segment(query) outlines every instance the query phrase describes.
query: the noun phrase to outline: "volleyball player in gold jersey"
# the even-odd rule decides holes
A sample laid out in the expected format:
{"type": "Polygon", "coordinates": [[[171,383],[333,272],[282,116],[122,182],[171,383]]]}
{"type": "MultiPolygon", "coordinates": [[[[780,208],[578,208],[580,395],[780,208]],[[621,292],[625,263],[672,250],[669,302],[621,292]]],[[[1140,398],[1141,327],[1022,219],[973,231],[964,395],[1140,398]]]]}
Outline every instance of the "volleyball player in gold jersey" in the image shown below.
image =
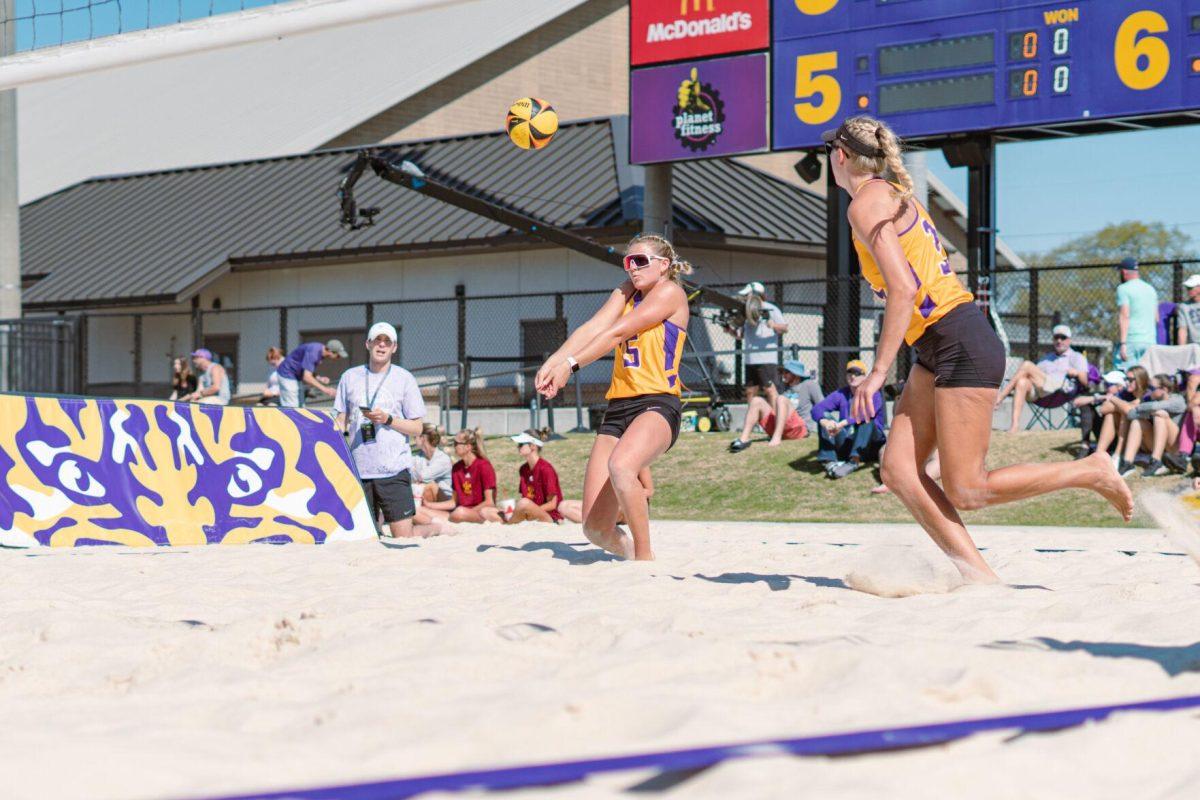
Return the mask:
{"type": "Polygon", "coordinates": [[[671,244],[662,237],[646,234],[634,238],[627,248],[623,263],[628,279],[615,289],[599,311],[569,337],[539,370],[535,379],[536,390],[553,398],[567,383],[572,373],[613,351],[615,355],[607,409],[586,466],[582,506],[584,532],[591,542],[619,556],[646,560],[654,558],[650,547],[647,497],[637,475],[673,445],[679,433],[681,415],[679,370],[690,312],[679,275],[691,273],[691,265],[679,258],[671,244]],[[628,522],[628,535],[618,526],[618,515],[628,522]]]}
{"type": "Polygon", "coordinates": [[[903,340],[913,346],[917,358],[897,404],[882,467],[884,484],[888,485],[968,581],[994,581],[998,579],[976,549],[958,513],[1069,488],[1092,489],[1106,498],[1128,522],[1133,512],[1132,494],[1105,453],[1066,463],[1022,464],[989,471],[985,464],[991,432],[993,405],[1006,368],[1003,344],[953,272],[930,214],[912,196],[913,183],[901,160],[901,143],[885,123],[860,115],[823,134],[834,179],[852,197],[848,213],[864,277],[886,305],[872,370],[856,391],[851,412],[859,421],[874,415],[873,397],[885,382],[903,340]],[[942,487],[929,478],[922,467],[936,448],[941,457],[942,487]],[[884,170],[891,170],[896,183],[883,179],[884,170]]]}

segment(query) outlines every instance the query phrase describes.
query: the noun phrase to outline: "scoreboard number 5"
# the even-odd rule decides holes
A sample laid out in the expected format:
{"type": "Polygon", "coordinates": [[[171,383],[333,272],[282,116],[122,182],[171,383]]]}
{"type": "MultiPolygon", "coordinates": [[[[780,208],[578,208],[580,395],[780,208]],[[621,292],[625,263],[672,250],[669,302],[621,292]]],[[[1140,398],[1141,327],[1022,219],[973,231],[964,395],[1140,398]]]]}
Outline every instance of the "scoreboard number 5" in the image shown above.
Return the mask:
{"type": "Polygon", "coordinates": [[[1147,90],[1158,86],[1165,78],[1169,71],[1171,54],[1168,45],[1159,35],[1170,30],[1167,21],[1162,15],[1154,11],[1143,10],[1132,14],[1123,21],[1116,34],[1114,49],[1114,62],[1118,76],[1124,85],[1133,90],[1147,90]]]}
{"type": "Polygon", "coordinates": [[[796,57],[796,73],[795,94],[796,100],[805,100],[794,105],[795,114],[800,121],[808,125],[818,125],[828,122],[838,113],[841,104],[842,92],[840,84],[833,75],[823,74],[837,69],[838,61],[838,52],[827,52],[800,56],[796,57]],[[812,102],[818,94],[821,102],[812,102]]]}

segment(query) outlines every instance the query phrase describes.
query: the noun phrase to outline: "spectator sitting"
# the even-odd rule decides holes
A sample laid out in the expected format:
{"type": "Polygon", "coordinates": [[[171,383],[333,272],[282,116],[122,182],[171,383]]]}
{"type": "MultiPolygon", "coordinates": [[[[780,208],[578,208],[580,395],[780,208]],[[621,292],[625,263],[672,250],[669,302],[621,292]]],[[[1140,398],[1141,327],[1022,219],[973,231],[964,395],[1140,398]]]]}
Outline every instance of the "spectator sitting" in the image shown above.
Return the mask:
{"type": "Polygon", "coordinates": [[[231,395],[230,383],[225,368],[220,364],[215,362],[212,352],[202,347],[190,355],[198,373],[197,388],[192,394],[182,397],[183,401],[217,405],[228,405],[231,395]]]}
{"type": "Polygon", "coordinates": [[[1157,292],[1151,285],[1139,277],[1139,267],[1136,258],[1124,258],[1119,266],[1122,282],[1117,288],[1118,322],[1119,337],[1117,342],[1116,365],[1118,369],[1127,369],[1138,362],[1148,348],[1156,342],[1159,317],[1157,292]]]}
{"type": "Polygon", "coordinates": [[[557,473],[553,467],[541,454],[550,432],[530,429],[510,438],[517,444],[519,453],[525,460],[519,471],[519,497],[515,507],[506,522],[510,524],[517,524],[525,521],[562,522],[563,516],[558,507],[563,498],[557,473]]]}
{"type": "Polygon", "coordinates": [[[340,340],[332,339],[324,344],[317,342],[305,343],[294,349],[277,367],[280,387],[280,406],[287,408],[296,408],[303,407],[305,402],[305,385],[314,388],[331,398],[335,396],[335,390],[329,387],[327,378],[323,379],[317,377],[314,372],[324,359],[347,358],[347,353],[340,340]]]}
{"type": "Polygon", "coordinates": [[[886,442],[886,412],[882,392],[876,392],[873,401],[876,411],[873,419],[857,423],[850,415],[855,389],[865,381],[867,370],[865,362],[855,359],[847,364],[848,385],[833,392],[813,408],[812,416],[818,427],[819,446],[817,460],[824,462],[827,476],[834,479],[843,478],[859,468],[864,462],[877,460],[879,452],[886,442]]]}
{"type": "Polygon", "coordinates": [[[1122,470],[1123,477],[1134,472],[1133,462],[1139,451],[1150,453],[1150,462],[1143,472],[1144,477],[1164,475],[1171,471],[1182,473],[1186,471],[1187,461],[1177,452],[1181,421],[1187,407],[1184,398],[1178,392],[1175,377],[1159,373],[1150,380],[1148,398],[1127,412],[1128,429],[1123,460],[1129,471],[1122,470]]]}
{"type": "Polygon", "coordinates": [[[1105,417],[1099,410],[1110,398],[1118,394],[1125,385],[1126,377],[1124,373],[1115,370],[1103,375],[1102,393],[1094,393],[1082,394],[1073,400],[1073,405],[1078,409],[1081,433],[1081,441],[1076,453],[1076,459],[1084,458],[1094,452],[1094,446],[1091,441],[1094,436],[1098,442],[1105,417]]]}
{"type": "Polygon", "coordinates": [[[777,395],[775,406],[771,407],[763,398],[756,396],[750,398],[745,421],[741,435],[730,444],[729,449],[733,454],[750,447],[750,433],[756,425],[760,425],[770,439],[767,446],[778,446],[782,440],[795,440],[807,437],[808,431],[804,418],[811,414],[812,406],[823,399],[815,382],[801,383],[806,375],[805,367],[798,361],[786,361],[782,381],[789,391],[777,395]],[[803,397],[805,406],[803,414],[792,399],[793,396],[803,397]],[[784,425],[776,425],[779,419],[785,420],[784,425]]]}
{"type": "Polygon", "coordinates": [[[726,328],[743,342],[746,371],[746,399],[748,404],[761,391],[770,409],[775,409],[779,391],[777,350],[779,343],[778,337],[789,329],[778,306],[764,300],[765,288],[761,282],[753,281],[744,286],[737,294],[745,298],[745,322],[741,328],[726,328]]]}
{"type": "MultiPolygon", "coordinates": [[[[573,523],[581,523],[583,518],[582,509],[582,502],[578,500],[562,500],[559,504],[559,508],[564,518],[573,523]]],[[[643,489],[648,505],[654,493],[653,478],[649,467],[645,467],[637,473],[637,478],[643,489]]],[[[618,512],[617,524],[625,524],[623,513],[618,512]]]]}
{"type": "MultiPolygon", "coordinates": [[[[423,504],[441,503],[453,500],[452,463],[449,456],[440,448],[441,434],[435,425],[426,423],[417,439],[418,450],[414,455],[413,484],[414,495],[421,498],[423,504]]],[[[454,508],[452,503],[446,510],[454,508]]]]}
{"type": "Polygon", "coordinates": [[[431,516],[444,517],[445,506],[450,505],[449,521],[466,523],[503,522],[499,509],[496,505],[496,491],[497,483],[495,469],[485,455],[482,433],[477,429],[461,429],[453,439],[454,450],[459,459],[452,466],[453,498],[445,503],[433,503],[423,506],[422,511],[428,510],[431,516]]]}
{"type": "Polygon", "coordinates": [[[1036,364],[1024,360],[1013,377],[1002,389],[996,401],[998,407],[1009,394],[1013,394],[1012,416],[1009,433],[1016,433],[1019,429],[1020,417],[1027,399],[1038,399],[1060,391],[1068,395],[1076,394],[1088,382],[1088,366],[1085,357],[1070,346],[1071,330],[1067,325],[1057,325],[1052,330],[1054,351],[1048,354],[1036,364]]]}
{"type": "MultiPolygon", "coordinates": [[[[1177,305],[1178,332],[1177,337],[1178,344],[1183,345],[1191,343],[1200,344],[1200,274],[1193,274],[1182,283],[1188,295],[1188,302],[1177,305]]],[[[1187,376],[1186,389],[1186,398],[1194,429],[1200,432],[1200,370],[1194,370],[1187,376]]],[[[1200,470],[1200,437],[1197,437],[1191,453],[1191,462],[1200,470]]]]}
{"type": "Polygon", "coordinates": [[[197,378],[191,367],[189,360],[182,356],[177,356],[173,361],[172,392],[169,399],[173,401],[181,401],[195,392],[197,388],[197,378]]]}
{"type": "Polygon", "coordinates": [[[819,384],[807,371],[806,367],[800,362],[796,360],[785,360],[781,374],[781,381],[784,385],[784,392],[803,421],[812,417],[812,407],[824,400],[825,396],[819,384]]]}
{"type": "Polygon", "coordinates": [[[1149,376],[1146,370],[1138,365],[1127,370],[1125,377],[1125,388],[1108,398],[1097,410],[1105,416],[1097,442],[1097,450],[1110,451],[1117,455],[1118,470],[1124,475],[1132,469],[1131,465],[1126,465],[1122,456],[1129,424],[1126,416],[1130,410],[1149,397],[1149,376]]]}
{"type": "Polygon", "coordinates": [[[276,347],[269,347],[266,356],[266,361],[272,368],[267,380],[266,386],[258,401],[258,405],[267,406],[278,406],[280,402],[280,396],[278,368],[284,357],[283,351],[276,347]]]}

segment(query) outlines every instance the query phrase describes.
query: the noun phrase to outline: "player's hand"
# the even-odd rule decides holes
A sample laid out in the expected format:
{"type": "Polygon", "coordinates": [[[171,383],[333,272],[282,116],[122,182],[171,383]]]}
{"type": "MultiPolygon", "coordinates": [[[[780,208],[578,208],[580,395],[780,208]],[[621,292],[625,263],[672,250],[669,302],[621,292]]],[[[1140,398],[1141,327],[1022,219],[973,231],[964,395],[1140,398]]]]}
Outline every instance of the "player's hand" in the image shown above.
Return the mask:
{"type": "Polygon", "coordinates": [[[546,399],[551,399],[557,395],[561,389],[565,387],[570,378],[571,370],[570,365],[564,360],[558,364],[550,368],[543,385],[537,389],[546,399]]]}
{"type": "Polygon", "coordinates": [[[540,367],[535,376],[534,381],[535,389],[540,393],[543,388],[548,384],[548,376],[552,371],[553,365],[551,361],[547,361],[540,367]]]}
{"type": "Polygon", "coordinates": [[[875,394],[880,391],[886,379],[885,375],[872,370],[864,381],[856,388],[851,413],[851,419],[860,423],[865,422],[873,418],[876,413],[874,398],[875,394]]]}

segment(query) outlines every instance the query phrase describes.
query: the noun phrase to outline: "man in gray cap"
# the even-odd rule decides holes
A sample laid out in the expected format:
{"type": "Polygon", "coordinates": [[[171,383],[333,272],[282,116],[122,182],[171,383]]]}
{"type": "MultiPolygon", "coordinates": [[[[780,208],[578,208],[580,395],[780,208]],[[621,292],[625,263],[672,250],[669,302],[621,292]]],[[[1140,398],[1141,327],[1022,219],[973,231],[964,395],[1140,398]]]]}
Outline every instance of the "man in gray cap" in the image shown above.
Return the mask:
{"type": "Polygon", "coordinates": [[[1117,288],[1118,322],[1119,337],[1116,343],[1116,368],[1124,370],[1138,363],[1147,348],[1156,342],[1159,317],[1157,293],[1153,286],[1140,278],[1138,260],[1127,256],[1119,265],[1122,282],[1117,288]]]}
{"type": "Polygon", "coordinates": [[[277,369],[280,386],[280,406],[286,408],[298,408],[304,406],[305,386],[311,386],[331,398],[337,393],[314,374],[317,367],[325,359],[347,358],[347,351],[340,340],[332,339],[325,343],[315,342],[305,343],[293,350],[279,365],[277,369]]]}

